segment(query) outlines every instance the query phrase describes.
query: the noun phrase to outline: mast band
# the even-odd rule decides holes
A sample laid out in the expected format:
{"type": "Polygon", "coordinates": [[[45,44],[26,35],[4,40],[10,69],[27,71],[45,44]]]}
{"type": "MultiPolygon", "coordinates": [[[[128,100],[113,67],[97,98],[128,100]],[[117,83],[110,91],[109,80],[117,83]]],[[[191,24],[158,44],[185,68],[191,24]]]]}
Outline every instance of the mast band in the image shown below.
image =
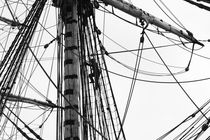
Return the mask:
{"type": "Polygon", "coordinates": [[[69,24],[77,23],[77,20],[76,19],[68,18],[67,20],[66,18],[66,23],[69,24]]]}
{"type": "Polygon", "coordinates": [[[74,109],[78,110],[79,109],[78,105],[68,105],[64,107],[66,108],[64,109],[74,109]]]}
{"type": "Polygon", "coordinates": [[[65,35],[65,37],[72,37],[72,32],[70,31],[71,32],[66,32],[65,35]]]}
{"type": "Polygon", "coordinates": [[[71,75],[66,75],[64,76],[64,80],[69,79],[77,79],[78,77],[78,75],[77,74],[73,74],[71,75]]]}
{"type": "Polygon", "coordinates": [[[77,50],[78,48],[78,46],[67,46],[69,47],[65,47],[64,51],[72,50],[70,51],[74,50],[77,50]]]}
{"type": "Polygon", "coordinates": [[[65,65],[69,64],[73,64],[73,59],[66,59],[64,62],[65,65]]]}
{"type": "Polygon", "coordinates": [[[64,90],[64,95],[73,95],[74,94],[73,89],[68,89],[64,90]]]}

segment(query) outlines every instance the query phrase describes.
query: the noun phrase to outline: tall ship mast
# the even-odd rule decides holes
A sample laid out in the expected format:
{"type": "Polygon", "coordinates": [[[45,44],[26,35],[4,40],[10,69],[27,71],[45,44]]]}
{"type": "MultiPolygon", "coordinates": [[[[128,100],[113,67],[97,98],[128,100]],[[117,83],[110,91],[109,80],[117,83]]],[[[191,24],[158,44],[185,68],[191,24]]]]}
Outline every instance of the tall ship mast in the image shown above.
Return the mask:
{"type": "MultiPolygon", "coordinates": [[[[193,69],[197,69],[194,63],[194,57],[209,59],[205,54],[196,53],[207,46],[210,39],[197,39],[192,32],[184,26],[162,0],[153,1],[174,24],[169,23],[155,15],[134,5],[131,1],[116,0],[6,0],[1,0],[0,13],[0,44],[1,48],[0,75],[0,88],[1,92],[0,101],[0,139],[5,140],[114,140],[147,139],[141,136],[145,133],[149,133],[148,139],[165,140],[209,140],[209,102],[206,98],[198,103],[197,96],[192,95],[186,90],[190,87],[184,85],[192,82],[193,89],[203,81],[205,85],[210,78],[190,78],[197,74],[193,69]],[[165,112],[161,112],[160,104],[166,102],[162,108],[169,107],[174,101],[178,108],[182,118],[178,119],[163,130],[160,120],[165,112]],[[165,95],[170,99],[162,98],[158,95],[144,95],[145,99],[133,97],[135,92],[143,94],[143,90],[149,93],[164,94],[155,90],[165,89],[168,94],[175,89],[181,93],[179,103],[185,100],[192,110],[185,110],[185,106],[181,109],[175,95],[165,95]],[[117,33],[118,38],[126,36],[125,42],[136,39],[128,50],[105,34],[105,23],[115,23],[107,26],[112,28],[110,33],[117,33]],[[160,111],[156,110],[153,116],[143,112],[147,107],[151,108],[160,97],[162,101],[156,106],[160,111]],[[106,13],[125,23],[128,30],[133,29],[132,33],[126,32],[126,28],[121,28],[119,23],[115,22],[111,18],[106,21],[106,13]],[[138,81],[148,83],[149,89],[137,88],[138,81]],[[141,118],[135,118],[138,111],[129,116],[129,111],[135,110],[139,108],[141,118]],[[129,127],[128,117],[134,117],[133,124],[129,127]],[[139,100],[140,105],[132,105],[131,100],[139,100]],[[140,127],[149,122],[145,131],[140,127]],[[152,138],[152,134],[157,132],[153,129],[161,132],[152,138]],[[121,57],[114,57],[118,54],[125,54],[121,57]],[[124,50],[115,49],[116,45],[124,50]],[[115,81],[116,76],[123,78],[115,81]],[[151,99],[151,107],[147,106],[151,99]],[[133,138],[132,131],[136,134],[133,138]],[[170,85],[167,89],[164,85],[170,85]],[[157,86],[152,87],[156,82],[157,86]],[[137,33],[135,37],[133,32],[137,33]],[[156,127],[154,122],[158,123],[156,127]],[[139,131],[138,135],[135,130],[139,131]],[[166,14],[166,10],[170,15],[166,14]],[[141,123],[137,123],[139,119],[141,123]]],[[[208,11],[208,1],[195,2],[186,0],[185,4],[198,7],[208,11]]],[[[169,113],[174,109],[168,109],[169,113]]]]}

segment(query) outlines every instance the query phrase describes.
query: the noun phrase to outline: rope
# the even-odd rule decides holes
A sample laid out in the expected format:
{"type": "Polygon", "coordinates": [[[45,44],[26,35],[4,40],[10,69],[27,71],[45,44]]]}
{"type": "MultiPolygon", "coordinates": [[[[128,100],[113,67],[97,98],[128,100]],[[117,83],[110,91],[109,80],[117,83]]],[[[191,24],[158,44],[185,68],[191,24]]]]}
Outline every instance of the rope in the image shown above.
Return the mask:
{"type": "Polygon", "coordinates": [[[154,49],[157,54],[167,69],[169,71],[176,82],[183,91],[188,98],[192,103],[199,111],[206,119],[207,121],[208,119],[206,116],[200,109],[197,105],[192,99],[183,87],[173,74],[166,64],[165,62],[160,55],[157,50],[154,46],[147,34],[145,33],[147,38],[152,46],[153,46],[154,49]]]}
{"type": "Polygon", "coordinates": [[[144,33],[145,33],[144,29],[147,29],[145,28],[143,29],[141,39],[140,37],[139,48],[137,54],[136,62],[134,71],[131,85],[128,98],[127,101],[126,106],[123,117],[122,121],[122,125],[124,125],[125,121],[128,111],[131,101],[134,90],[135,85],[138,72],[141,60],[142,52],[144,52],[139,50],[141,50],[140,47],[143,48],[144,42],[144,33]]]}

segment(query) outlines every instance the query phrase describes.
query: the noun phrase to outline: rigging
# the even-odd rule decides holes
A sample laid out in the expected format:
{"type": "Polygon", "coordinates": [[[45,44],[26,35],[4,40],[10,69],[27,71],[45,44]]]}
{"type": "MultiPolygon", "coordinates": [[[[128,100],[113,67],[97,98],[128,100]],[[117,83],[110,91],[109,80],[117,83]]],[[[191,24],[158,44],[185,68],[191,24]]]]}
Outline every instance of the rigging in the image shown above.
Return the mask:
{"type": "Polygon", "coordinates": [[[133,76],[132,80],[133,78],[131,85],[128,98],[127,101],[126,106],[123,117],[122,122],[122,124],[123,126],[127,115],[130,104],[134,90],[135,85],[137,76],[138,74],[138,72],[140,65],[142,53],[143,51],[139,49],[143,49],[144,45],[144,39],[145,29],[147,28],[147,24],[145,27],[146,28],[143,28],[140,39],[138,51],[136,58],[135,68],[134,69],[133,76]]]}
{"type": "MultiPolygon", "coordinates": [[[[205,10],[210,11],[210,7],[202,4],[200,3],[195,2],[191,0],[183,0],[185,1],[200,8],[205,10]]],[[[197,0],[200,1],[202,0],[197,0]]],[[[206,2],[207,2],[207,1],[206,0],[206,2]]],[[[208,2],[209,2],[209,1],[208,0],[208,2]]]]}
{"type": "Polygon", "coordinates": [[[160,19],[144,11],[143,10],[136,7],[122,0],[121,1],[115,0],[104,0],[102,1],[106,4],[110,4],[115,7],[135,17],[139,18],[143,20],[149,24],[153,24],[167,31],[172,32],[172,33],[184,38],[194,43],[198,44],[202,46],[205,46],[191,35],[193,34],[188,31],[189,30],[183,31],[178,29],[172,26],[160,19]]]}
{"type": "Polygon", "coordinates": [[[198,106],[192,99],[183,87],[176,78],[168,67],[165,62],[160,55],[154,46],[147,34],[145,33],[147,38],[153,47],[159,57],[163,63],[166,67],[167,69],[171,74],[171,75],[179,86],[183,91],[188,98],[193,104],[200,112],[206,119],[207,121],[208,119],[204,113],[202,112],[198,106]]]}

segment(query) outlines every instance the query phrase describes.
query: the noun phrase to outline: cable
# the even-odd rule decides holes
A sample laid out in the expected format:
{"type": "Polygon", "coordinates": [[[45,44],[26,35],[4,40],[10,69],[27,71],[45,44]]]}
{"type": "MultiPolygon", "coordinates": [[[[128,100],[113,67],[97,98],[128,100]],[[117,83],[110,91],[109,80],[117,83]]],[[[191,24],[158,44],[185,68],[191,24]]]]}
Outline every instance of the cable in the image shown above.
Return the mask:
{"type": "Polygon", "coordinates": [[[8,0],[5,0],[5,2],[12,17],[15,22],[17,18],[13,15],[12,9],[9,5],[7,1],[8,0]]]}
{"type": "MultiPolygon", "coordinates": [[[[52,34],[51,34],[39,21],[38,23],[48,34],[54,38],[57,38],[52,34]]],[[[24,5],[27,10],[29,11],[29,10],[25,3],[21,0],[23,5],[24,5]]]]}
{"type": "Polygon", "coordinates": [[[190,59],[187,66],[185,70],[188,71],[191,63],[194,50],[194,48],[195,44],[193,43],[191,54],[190,59]]]}
{"type": "MultiPolygon", "coordinates": [[[[53,110],[52,108],[49,114],[48,115],[46,119],[45,117],[45,119],[39,127],[39,129],[40,127],[41,129],[44,124],[48,119],[53,111],[53,110]]],[[[45,113],[45,112],[44,111],[44,113],[45,113]]]]}
{"type": "MultiPolygon", "coordinates": [[[[115,54],[122,53],[131,52],[138,51],[138,49],[135,49],[129,50],[125,48],[125,50],[124,51],[120,51],[108,52],[108,54],[115,54]]],[[[183,43],[177,43],[173,44],[165,45],[156,46],[155,48],[159,49],[160,48],[172,47],[173,46],[181,45],[183,43]]],[[[149,48],[144,48],[140,50],[149,50],[154,48],[150,47],[152,48],[147,47],[149,48]]],[[[189,43],[191,42],[187,42],[185,43],[189,43]]]]}
{"type": "Polygon", "coordinates": [[[136,59],[135,68],[133,74],[132,82],[131,85],[128,98],[127,101],[126,106],[123,117],[122,122],[122,126],[124,125],[125,121],[128,111],[131,101],[135,85],[137,76],[137,72],[139,69],[140,64],[141,60],[142,52],[144,51],[140,51],[140,47],[143,48],[144,44],[144,35],[145,31],[143,30],[145,30],[147,26],[143,29],[139,44],[139,46],[136,59]]]}
{"type": "MultiPolygon", "coordinates": [[[[11,109],[10,111],[10,107],[9,109],[6,105],[5,107],[19,120],[20,120],[21,124],[22,122],[26,128],[39,140],[44,140],[33,130],[23,121],[13,112],[12,111],[11,109]]],[[[14,125],[14,124],[13,123],[13,125],[14,125]]],[[[30,140],[30,139],[29,138],[29,140],[30,140]]]]}
{"type": "MultiPolygon", "coordinates": [[[[196,111],[187,117],[180,123],[173,128],[169,131],[158,138],[156,139],[158,140],[162,140],[170,134],[176,129],[184,123],[193,119],[199,112],[198,110],[196,111]]],[[[178,136],[179,137],[185,132],[189,129],[191,130],[193,130],[189,128],[191,127],[191,128],[195,127],[195,126],[202,118],[202,116],[200,117],[195,121],[187,128],[182,132],[175,138],[173,139],[178,139],[178,136]]],[[[202,111],[210,102],[210,98],[208,101],[203,104],[200,108],[202,111]]],[[[206,115],[210,110],[210,107],[205,111],[204,111],[206,115]]],[[[187,134],[184,134],[185,137],[187,134]]],[[[190,132],[189,130],[188,132],[190,132]]],[[[181,139],[180,137],[179,140],[180,139],[181,139]]]]}
{"type": "MultiPolygon", "coordinates": [[[[183,46],[184,44],[185,47],[184,48],[179,45],[181,44],[177,44],[177,46],[186,51],[192,53],[192,50],[193,49],[188,50],[190,49],[186,47],[185,44],[187,43],[184,43],[184,42],[180,40],[183,46]]],[[[195,55],[202,58],[209,60],[210,60],[210,57],[209,57],[195,53],[194,51],[193,54],[194,55],[195,55]]],[[[170,41],[173,43],[176,43],[173,41],[169,38],[164,35],[163,36],[165,37],[170,41]]],[[[202,46],[201,48],[197,49],[194,48],[194,50],[199,50],[203,48],[202,46]]],[[[202,40],[202,41],[206,42],[204,41],[208,42],[208,40],[202,40]]]]}
{"type": "MultiPolygon", "coordinates": [[[[147,80],[143,79],[137,79],[139,78],[135,79],[138,81],[150,83],[166,84],[178,84],[176,82],[162,81],[147,80]]],[[[205,78],[199,79],[198,79],[186,81],[179,81],[179,83],[185,83],[185,84],[189,83],[200,82],[208,80],[210,80],[210,77],[205,78]]],[[[128,76],[117,73],[109,70],[108,72],[114,75],[122,77],[127,79],[131,79],[132,81],[133,78],[128,76]]]]}
{"type": "Polygon", "coordinates": [[[7,115],[2,112],[3,115],[13,124],[16,128],[26,139],[31,140],[35,140],[31,138],[27,135],[27,134],[14,123],[7,115]]]}
{"type": "MultiPolygon", "coordinates": [[[[130,52],[129,51],[126,47],[125,47],[115,41],[109,37],[105,34],[104,33],[105,37],[106,37],[114,43],[126,51],[130,52]]],[[[160,65],[165,66],[163,64],[155,61],[153,61],[144,57],[141,58],[149,62],[160,65]]],[[[168,66],[168,67],[179,68],[183,69],[184,67],[169,65],[168,66]]],[[[166,47],[167,45],[163,46],[157,46],[156,48],[166,47]]],[[[178,44],[173,42],[175,46],[176,45],[180,45],[182,43],[178,44]]],[[[136,54],[132,52],[134,50],[131,50],[131,53],[134,55],[136,55],[136,54]]],[[[143,48],[143,50],[147,50],[147,48],[143,48]]],[[[173,46],[173,44],[172,44],[168,46],[173,46]]],[[[138,51],[138,49],[135,50],[138,51]]],[[[190,42],[185,42],[188,43],[190,42]]],[[[150,49],[149,47],[148,49],[150,49]]]]}
{"type": "Polygon", "coordinates": [[[170,19],[177,25],[181,28],[185,30],[187,29],[184,27],[184,26],[172,12],[163,2],[162,0],[159,0],[161,3],[170,13],[179,23],[179,24],[170,17],[161,7],[156,1],[157,0],[153,0],[155,3],[166,16],[170,19]]]}
{"type": "Polygon", "coordinates": [[[192,99],[183,87],[176,78],[168,67],[165,62],[160,55],[154,46],[147,34],[145,33],[146,36],[150,43],[154,48],[155,51],[163,63],[167,69],[169,71],[176,82],[183,91],[188,98],[192,103],[199,111],[206,119],[207,121],[208,119],[206,116],[200,109],[197,105],[192,99]]]}
{"type": "Polygon", "coordinates": [[[210,11],[210,7],[207,6],[199,3],[193,2],[195,1],[187,0],[183,0],[185,1],[200,8],[205,10],[210,11]]]}

